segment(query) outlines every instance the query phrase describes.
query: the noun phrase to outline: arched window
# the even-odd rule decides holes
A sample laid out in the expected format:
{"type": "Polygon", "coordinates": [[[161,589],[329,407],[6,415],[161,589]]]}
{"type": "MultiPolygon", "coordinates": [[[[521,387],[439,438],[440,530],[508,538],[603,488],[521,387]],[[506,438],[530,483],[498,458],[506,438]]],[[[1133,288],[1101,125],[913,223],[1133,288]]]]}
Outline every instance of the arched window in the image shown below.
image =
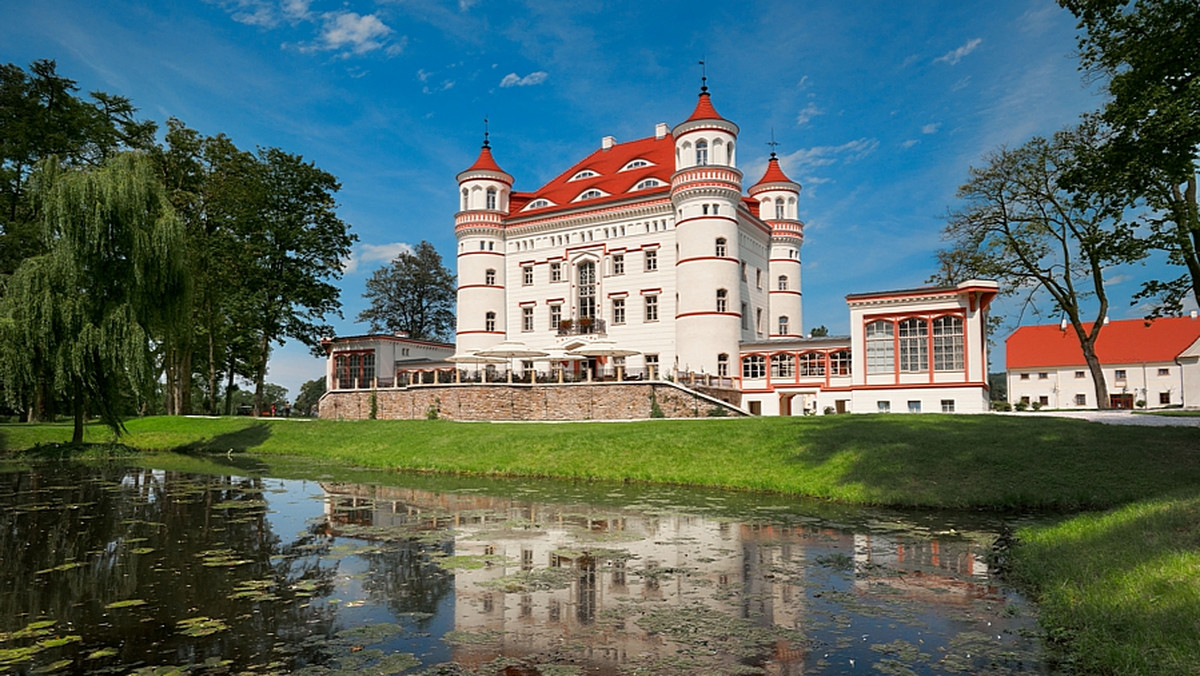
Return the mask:
{"type": "Polygon", "coordinates": [[[462,194],[462,204],[461,209],[465,211],[468,209],[468,197],[469,193],[467,189],[463,187],[462,194]]]}
{"type": "Polygon", "coordinates": [[[493,188],[488,188],[486,194],[486,209],[493,210],[497,209],[497,191],[493,188]]]}
{"type": "Polygon", "coordinates": [[[866,325],[867,374],[892,373],[894,370],[894,342],[893,337],[894,327],[892,323],[887,321],[876,321],[866,325]]]}
{"type": "Polygon", "coordinates": [[[725,257],[727,254],[727,243],[725,238],[717,238],[715,242],[715,256],[720,257],[725,257]]]}
{"type": "Polygon", "coordinates": [[[781,219],[785,218],[784,211],[784,202],[782,198],[777,200],[775,204],[775,219],[781,219]]]}
{"type": "Polygon", "coordinates": [[[717,354],[717,375],[723,377],[728,376],[728,354],[724,353],[717,354]]]}
{"type": "Polygon", "coordinates": [[[761,378],[765,376],[765,360],[763,356],[759,355],[747,355],[742,361],[743,378],[751,379],[756,378],[761,378]]]}
{"type": "Polygon", "coordinates": [[[785,315],[779,317],[778,322],[778,333],[781,335],[787,335],[789,331],[789,317],[785,315]]]}
{"type": "Polygon", "coordinates": [[[659,180],[651,178],[644,180],[640,182],[635,186],[634,190],[642,190],[651,188],[663,185],[659,180]]]}
{"type": "Polygon", "coordinates": [[[703,166],[708,164],[708,143],[704,140],[699,140],[696,145],[696,165],[703,166]]]}
{"type": "Polygon", "coordinates": [[[716,308],[717,312],[726,312],[728,308],[728,295],[726,289],[718,289],[716,292],[716,308]]]}
{"type": "Polygon", "coordinates": [[[789,284],[787,275],[780,275],[778,278],[778,290],[783,291],[788,290],[788,284],[789,284]]]}
{"type": "Polygon", "coordinates": [[[604,195],[601,191],[594,189],[590,189],[581,194],[578,199],[582,200],[598,198],[604,195]]]}
{"type": "Polygon", "coordinates": [[[496,271],[493,269],[487,269],[485,273],[485,284],[490,286],[495,285],[496,281],[496,271]]]}
{"type": "Polygon", "coordinates": [[[935,371],[961,371],[964,367],[963,322],[962,318],[957,316],[944,316],[933,320],[933,354],[935,371]]]}
{"type": "Polygon", "coordinates": [[[496,332],[496,313],[490,311],[485,314],[485,331],[490,332],[496,332]]]}
{"type": "Polygon", "coordinates": [[[928,341],[928,324],[924,319],[916,318],[909,318],[900,322],[898,327],[899,337],[899,349],[900,371],[906,373],[919,373],[928,372],[929,366],[928,341]]]}
{"type": "Polygon", "coordinates": [[[727,164],[731,167],[735,165],[735,157],[734,153],[735,145],[731,140],[727,147],[727,164]]]}

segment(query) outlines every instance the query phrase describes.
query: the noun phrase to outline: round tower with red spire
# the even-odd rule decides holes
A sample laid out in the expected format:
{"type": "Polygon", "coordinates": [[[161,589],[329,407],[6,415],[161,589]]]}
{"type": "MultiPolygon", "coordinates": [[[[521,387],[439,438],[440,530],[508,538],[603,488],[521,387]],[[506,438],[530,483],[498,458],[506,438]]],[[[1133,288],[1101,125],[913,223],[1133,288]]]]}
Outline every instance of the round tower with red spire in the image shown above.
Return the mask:
{"type": "Polygon", "coordinates": [[[776,154],[772,151],[764,177],[747,191],[759,204],[759,217],[771,227],[771,244],[769,260],[769,315],[771,323],[768,335],[772,338],[797,338],[803,336],[800,250],[803,243],[803,223],[798,218],[797,202],[801,186],[787,177],[781,168],[776,154]]]}
{"type": "Polygon", "coordinates": [[[671,194],[676,226],[676,287],[678,296],[675,328],[678,369],[719,374],[737,364],[741,327],[742,289],[737,208],[741,198],[742,173],[736,168],[735,146],[739,129],[737,125],[721,117],[713,107],[707,86],[703,83],[696,107],[690,117],[673,128],[676,158],[671,194]]]}
{"type": "Polygon", "coordinates": [[[513,177],[501,169],[492,156],[487,131],[477,161],[457,176],[460,208],[455,217],[455,232],[458,240],[457,263],[458,274],[456,343],[459,353],[484,349],[504,340],[506,334],[505,289],[504,220],[508,213],[513,177]]]}

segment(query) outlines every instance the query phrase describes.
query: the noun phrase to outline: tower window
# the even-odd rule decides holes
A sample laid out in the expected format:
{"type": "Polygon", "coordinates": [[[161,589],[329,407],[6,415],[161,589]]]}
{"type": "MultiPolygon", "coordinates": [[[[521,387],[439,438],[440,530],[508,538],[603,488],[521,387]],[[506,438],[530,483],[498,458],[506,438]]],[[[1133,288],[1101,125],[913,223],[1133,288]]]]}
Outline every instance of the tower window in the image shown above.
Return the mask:
{"type": "Polygon", "coordinates": [[[485,316],[485,331],[490,332],[496,331],[496,312],[487,312],[485,316]]]}
{"type": "Polygon", "coordinates": [[[724,353],[720,353],[717,357],[717,375],[724,377],[728,376],[728,354],[724,353]]]}
{"type": "Polygon", "coordinates": [[[696,145],[696,164],[703,166],[708,164],[708,143],[704,140],[699,140],[696,145]]]}
{"type": "Polygon", "coordinates": [[[787,335],[789,327],[789,320],[788,316],[780,316],[778,323],[778,331],[780,335],[787,335]]]}
{"type": "Polygon", "coordinates": [[[496,281],[496,271],[493,269],[488,269],[485,273],[485,284],[490,286],[495,285],[496,281]]]}
{"type": "Polygon", "coordinates": [[[718,289],[716,292],[716,311],[722,313],[727,312],[728,308],[727,289],[718,289]]]}
{"type": "Polygon", "coordinates": [[[468,195],[469,195],[468,191],[465,187],[462,191],[462,204],[461,209],[465,211],[468,209],[468,195]]]}
{"type": "Polygon", "coordinates": [[[718,257],[725,257],[727,254],[727,243],[725,238],[717,238],[715,244],[715,255],[718,257]]]}
{"type": "Polygon", "coordinates": [[[497,194],[495,188],[488,188],[486,194],[486,208],[490,210],[495,210],[497,207],[497,194]]]}
{"type": "Polygon", "coordinates": [[[784,219],[784,203],[782,199],[775,202],[775,213],[776,219],[784,219]]]}
{"type": "Polygon", "coordinates": [[[783,291],[788,290],[788,277],[785,275],[780,275],[778,278],[778,290],[783,291]]]}

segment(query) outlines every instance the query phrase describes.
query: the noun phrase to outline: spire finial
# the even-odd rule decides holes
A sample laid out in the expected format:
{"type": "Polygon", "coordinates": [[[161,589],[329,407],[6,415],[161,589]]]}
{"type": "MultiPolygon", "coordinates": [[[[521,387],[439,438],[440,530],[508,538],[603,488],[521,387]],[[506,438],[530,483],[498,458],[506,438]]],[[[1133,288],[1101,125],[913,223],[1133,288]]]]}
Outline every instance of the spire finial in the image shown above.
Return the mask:
{"type": "Polygon", "coordinates": [[[705,60],[701,59],[699,62],[702,72],[702,83],[701,92],[706,93],[708,89],[706,82],[706,67],[705,60]]]}
{"type": "Polygon", "coordinates": [[[773,126],[771,129],[771,141],[766,144],[772,148],[770,159],[776,159],[776,153],[775,148],[780,144],[775,141],[773,126]]]}
{"type": "Polygon", "coordinates": [[[483,148],[489,148],[489,119],[485,116],[484,120],[485,130],[484,135],[483,148]]]}

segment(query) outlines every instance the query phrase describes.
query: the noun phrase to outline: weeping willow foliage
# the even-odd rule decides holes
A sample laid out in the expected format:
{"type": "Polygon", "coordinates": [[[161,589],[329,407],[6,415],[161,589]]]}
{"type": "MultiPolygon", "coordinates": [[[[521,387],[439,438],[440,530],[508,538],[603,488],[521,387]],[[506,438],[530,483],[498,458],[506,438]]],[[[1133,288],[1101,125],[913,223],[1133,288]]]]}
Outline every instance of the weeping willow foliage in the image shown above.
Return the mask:
{"type": "Polygon", "coordinates": [[[35,186],[41,214],[41,232],[46,253],[24,261],[9,281],[6,297],[0,303],[0,377],[11,406],[28,407],[32,392],[48,387],[57,399],[71,402],[76,424],[76,441],[81,441],[84,412],[94,413],[117,433],[124,432],[120,416],[123,404],[140,404],[153,388],[155,337],[184,316],[188,286],[183,254],[184,228],[171,207],[149,159],[135,152],[116,155],[98,169],[70,169],[51,161],[41,165],[35,186]]]}

